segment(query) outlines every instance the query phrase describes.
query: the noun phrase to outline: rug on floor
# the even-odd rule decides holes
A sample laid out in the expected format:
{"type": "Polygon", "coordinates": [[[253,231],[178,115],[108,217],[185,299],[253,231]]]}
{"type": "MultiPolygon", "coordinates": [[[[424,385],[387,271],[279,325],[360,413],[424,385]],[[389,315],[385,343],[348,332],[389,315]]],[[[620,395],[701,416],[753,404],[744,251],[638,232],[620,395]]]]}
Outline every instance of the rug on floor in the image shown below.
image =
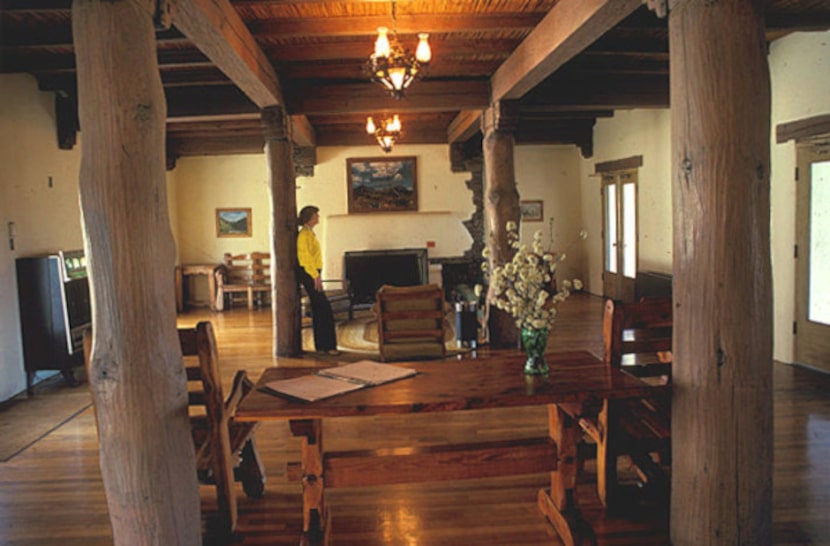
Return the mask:
{"type": "MultiPolygon", "coordinates": [[[[373,315],[364,317],[357,317],[353,320],[341,322],[336,325],[336,331],[339,350],[366,354],[368,358],[379,359],[377,321],[373,315]]],[[[455,354],[466,351],[466,349],[459,349],[456,344],[452,320],[445,320],[445,344],[448,354],[455,354]]],[[[314,351],[313,332],[311,327],[303,328],[303,351],[314,351]]]]}

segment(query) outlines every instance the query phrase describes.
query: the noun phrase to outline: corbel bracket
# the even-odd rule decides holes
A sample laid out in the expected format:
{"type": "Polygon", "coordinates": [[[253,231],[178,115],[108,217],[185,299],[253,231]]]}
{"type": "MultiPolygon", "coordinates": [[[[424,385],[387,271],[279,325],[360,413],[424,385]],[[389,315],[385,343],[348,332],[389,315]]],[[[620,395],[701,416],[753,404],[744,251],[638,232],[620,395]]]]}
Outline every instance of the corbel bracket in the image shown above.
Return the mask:
{"type": "Polygon", "coordinates": [[[173,21],[176,0],[155,0],[155,8],[153,18],[154,23],[157,29],[162,29],[167,30],[171,28],[173,21]]]}
{"type": "Polygon", "coordinates": [[[643,3],[647,5],[650,10],[654,11],[656,15],[660,18],[664,18],[668,15],[669,7],[669,0],[643,0],[643,3]]]}

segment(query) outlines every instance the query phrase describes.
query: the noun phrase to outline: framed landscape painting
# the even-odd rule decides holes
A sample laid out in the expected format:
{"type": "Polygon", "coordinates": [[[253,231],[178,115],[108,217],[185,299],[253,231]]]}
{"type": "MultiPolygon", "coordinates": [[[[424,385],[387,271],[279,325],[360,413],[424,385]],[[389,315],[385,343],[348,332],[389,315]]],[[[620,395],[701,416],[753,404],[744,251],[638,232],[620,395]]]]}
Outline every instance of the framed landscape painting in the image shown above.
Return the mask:
{"type": "Polygon", "coordinates": [[[522,200],[520,204],[521,217],[522,221],[543,221],[543,200],[522,200]]]}
{"type": "Polygon", "coordinates": [[[412,211],[418,211],[416,157],[399,157],[387,158],[379,157],[377,158],[347,158],[348,213],[412,211]]]}
{"type": "Polygon", "coordinates": [[[216,208],[216,229],[217,237],[251,237],[251,208],[216,208]]]}

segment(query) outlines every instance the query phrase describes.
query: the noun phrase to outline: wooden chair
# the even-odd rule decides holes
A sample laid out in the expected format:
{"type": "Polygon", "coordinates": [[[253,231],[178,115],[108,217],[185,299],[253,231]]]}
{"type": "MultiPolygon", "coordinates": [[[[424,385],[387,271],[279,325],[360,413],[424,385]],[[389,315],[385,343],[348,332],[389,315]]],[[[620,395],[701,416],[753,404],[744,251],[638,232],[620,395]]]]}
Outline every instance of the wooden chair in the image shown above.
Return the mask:
{"type": "MultiPolygon", "coordinates": [[[[628,455],[643,487],[661,498],[668,496],[669,481],[662,467],[670,463],[670,416],[671,404],[669,395],[644,399],[629,400],[612,403],[604,402],[597,415],[586,414],[582,408],[569,411],[582,414],[577,416],[580,426],[596,445],[598,492],[604,505],[615,504],[621,490],[617,474],[617,458],[622,455],[628,455]]],[[[603,334],[605,351],[604,360],[608,365],[620,368],[647,381],[667,384],[671,378],[672,308],[671,298],[655,298],[629,304],[608,300],[605,306],[603,325],[603,334]]]]}
{"type": "Polygon", "coordinates": [[[196,451],[197,472],[200,482],[215,485],[217,493],[217,532],[227,537],[235,530],[237,519],[237,504],[233,481],[240,480],[248,497],[261,498],[264,492],[264,471],[256,450],[253,433],[259,423],[240,423],[233,420],[233,416],[240,401],[254,386],[244,371],[236,371],[231,392],[227,399],[223,398],[216,345],[212,325],[208,322],[199,322],[195,328],[178,330],[188,381],[188,394],[193,438],[196,451]]]}
{"type": "MultiPolygon", "coordinates": [[[[349,320],[353,320],[354,314],[353,295],[349,281],[346,279],[322,279],[324,292],[331,305],[333,313],[335,317],[340,313],[346,313],[349,320]]],[[[303,318],[310,317],[311,313],[311,302],[303,286],[300,286],[301,294],[301,315],[303,318]]]]}
{"type": "Polygon", "coordinates": [[[244,296],[249,310],[268,302],[271,291],[270,260],[270,253],[257,252],[246,254],[233,255],[229,253],[224,254],[222,266],[216,271],[216,296],[215,309],[224,311],[226,299],[232,307],[235,296],[244,296]]]}
{"type": "Polygon", "coordinates": [[[443,292],[439,286],[431,284],[417,286],[399,287],[384,285],[377,291],[375,309],[377,316],[379,346],[381,361],[445,357],[446,352],[445,345],[445,308],[443,292]]]}

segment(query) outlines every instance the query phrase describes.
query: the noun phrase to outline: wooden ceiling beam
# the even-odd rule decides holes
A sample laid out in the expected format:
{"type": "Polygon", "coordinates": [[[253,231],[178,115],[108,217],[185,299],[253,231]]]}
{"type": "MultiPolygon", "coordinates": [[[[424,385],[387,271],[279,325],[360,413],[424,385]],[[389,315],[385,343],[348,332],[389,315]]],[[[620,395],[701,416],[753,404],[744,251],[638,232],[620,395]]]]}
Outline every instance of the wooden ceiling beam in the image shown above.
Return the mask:
{"type": "Polygon", "coordinates": [[[268,58],[259,46],[231,4],[226,0],[178,0],[175,5],[174,24],[186,36],[218,67],[261,109],[266,107],[285,104],[278,78],[268,58]]]}
{"type": "Polygon", "coordinates": [[[517,30],[530,30],[538,24],[544,14],[531,13],[474,13],[431,15],[398,15],[394,24],[389,16],[359,16],[345,17],[297,18],[261,21],[250,24],[251,31],[256,35],[273,35],[282,38],[296,37],[341,36],[372,36],[377,34],[377,28],[382,26],[390,29],[394,26],[401,40],[405,42],[404,34],[431,33],[476,32],[517,30]]]}
{"type": "MultiPolygon", "coordinates": [[[[278,68],[281,77],[285,80],[358,80],[365,81],[367,77],[365,70],[365,59],[361,58],[346,62],[340,61],[294,62],[281,63],[278,68]]],[[[446,78],[456,76],[462,71],[467,77],[488,77],[501,63],[500,58],[487,61],[472,61],[468,62],[456,61],[445,58],[436,58],[429,66],[427,77],[432,78],[446,78]]],[[[504,58],[509,54],[505,53],[504,58]]]]}
{"type": "Polygon", "coordinates": [[[435,111],[456,109],[483,108],[488,104],[489,92],[489,83],[483,79],[473,81],[421,81],[407,90],[404,99],[397,101],[386,93],[378,84],[372,83],[320,86],[306,85],[292,88],[289,94],[289,111],[308,115],[319,114],[382,111],[435,111]]]}
{"type": "MultiPolygon", "coordinates": [[[[269,57],[275,62],[303,62],[352,59],[366,61],[373,50],[373,42],[356,40],[347,42],[326,42],[311,44],[289,44],[267,45],[267,41],[264,47],[269,57]]],[[[498,39],[472,43],[468,40],[448,38],[444,40],[430,42],[434,59],[445,58],[452,59],[468,56],[503,55],[505,59],[521,41],[514,39],[498,39]]]]}
{"type": "Polygon", "coordinates": [[[303,147],[315,147],[317,144],[317,136],[314,128],[305,115],[294,115],[290,116],[292,127],[292,141],[297,145],[303,147]]]}
{"type": "Polygon", "coordinates": [[[472,110],[464,110],[460,112],[450,124],[447,130],[447,139],[448,143],[462,142],[466,141],[480,131],[480,127],[482,112],[481,108],[472,110]]]}
{"type": "Polygon", "coordinates": [[[628,76],[613,78],[598,75],[593,77],[577,78],[551,78],[526,95],[522,102],[522,109],[529,109],[540,106],[549,112],[629,109],[634,108],[669,108],[669,76],[652,75],[628,76]]]}
{"type": "Polygon", "coordinates": [[[520,98],[550,75],[642,5],[642,0],[560,0],[492,76],[492,102],[520,98]]]}

